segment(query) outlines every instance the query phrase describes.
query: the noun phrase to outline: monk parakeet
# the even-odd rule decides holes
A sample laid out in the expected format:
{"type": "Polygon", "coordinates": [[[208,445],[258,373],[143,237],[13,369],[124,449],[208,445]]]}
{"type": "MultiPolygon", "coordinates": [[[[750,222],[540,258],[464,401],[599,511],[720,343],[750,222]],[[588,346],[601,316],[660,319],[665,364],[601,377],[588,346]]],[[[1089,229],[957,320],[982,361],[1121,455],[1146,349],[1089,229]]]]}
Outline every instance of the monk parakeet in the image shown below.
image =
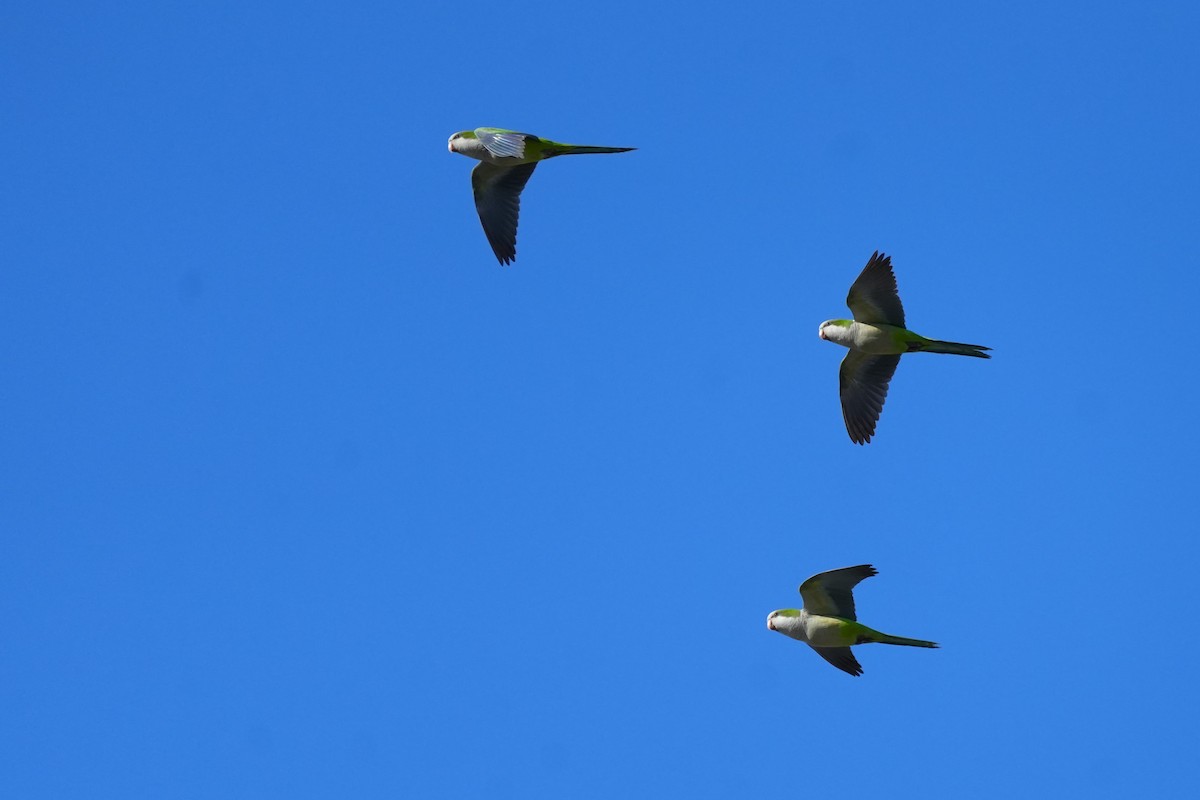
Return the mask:
{"type": "Polygon", "coordinates": [[[447,145],[449,150],[481,161],[472,171],[472,183],[476,207],[487,239],[501,264],[509,264],[515,260],[520,195],[539,161],[566,154],[611,153],[627,152],[637,148],[581,146],[559,143],[528,134],[496,128],[478,128],[473,131],[463,131],[452,134],[447,145]]]}
{"type": "Polygon", "coordinates": [[[854,676],[862,675],[863,670],[851,651],[850,646],[876,642],[888,644],[932,648],[939,647],[935,642],[894,636],[879,632],[857,622],[852,590],[861,581],[878,573],[873,566],[865,564],[818,573],[802,583],[799,588],[804,607],[800,609],[782,609],[771,612],[767,620],[767,627],[807,644],[832,665],[854,676]]]}
{"type": "Polygon", "coordinates": [[[901,354],[912,352],[931,352],[990,358],[984,351],[992,349],[984,346],[928,339],[905,328],[905,317],[889,257],[876,251],[851,287],[846,301],[854,320],[834,319],[821,323],[818,337],[847,347],[850,351],[842,362],[839,375],[841,405],[847,430],[854,444],[870,443],[887,395],[888,385],[899,363],[901,354]]]}

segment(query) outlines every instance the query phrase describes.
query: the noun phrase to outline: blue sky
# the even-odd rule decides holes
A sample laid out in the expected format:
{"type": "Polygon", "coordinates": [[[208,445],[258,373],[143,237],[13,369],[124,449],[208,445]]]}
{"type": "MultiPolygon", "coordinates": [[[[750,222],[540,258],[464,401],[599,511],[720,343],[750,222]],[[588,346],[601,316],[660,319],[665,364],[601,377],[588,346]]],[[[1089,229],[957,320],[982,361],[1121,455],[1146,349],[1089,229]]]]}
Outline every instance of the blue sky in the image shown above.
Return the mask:
{"type": "Polygon", "coordinates": [[[1199,12],[1193,3],[801,3],[754,7],[618,3],[569,7],[360,4],[14,4],[0,12],[0,252],[0,631],[0,794],[6,797],[786,797],[840,793],[866,797],[1179,796],[1194,787],[1196,562],[1195,334],[1185,329],[1197,285],[1199,12]],[[821,320],[844,315],[847,288],[876,248],[892,255],[910,326],[926,335],[992,345],[993,361],[922,355],[904,358],[872,445],[852,446],[839,416],[836,369],[844,351],[816,337],[821,320]],[[633,154],[558,159],[539,168],[524,194],[517,264],[498,267],[473,212],[467,159],[446,152],[449,133],[488,124],[578,143],[639,147],[633,154]],[[866,561],[881,571],[857,590],[860,619],[887,632],[939,640],[943,650],[860,647],[865,676],[852,679],[764,625],[811,573],[866,561]]]}

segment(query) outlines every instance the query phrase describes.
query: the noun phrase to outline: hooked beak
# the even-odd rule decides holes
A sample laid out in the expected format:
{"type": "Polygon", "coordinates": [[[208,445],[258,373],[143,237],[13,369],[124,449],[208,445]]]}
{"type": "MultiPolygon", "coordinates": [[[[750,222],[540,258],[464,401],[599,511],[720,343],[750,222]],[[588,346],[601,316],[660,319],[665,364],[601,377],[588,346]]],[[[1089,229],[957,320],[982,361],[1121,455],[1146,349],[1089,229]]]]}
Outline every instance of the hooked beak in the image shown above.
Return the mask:
{"type": "Polygon", "coordinates": [[[773,621],[770,617],[767,622],[767,626],[769,630],[775,630],[773,625],[773,621]]]}
{"type": "Polygon", "coordinates": [[[826,340],[827,338],[823,328],[822,328],[820,329],[819,330],[819,338],[823,340],[826,340]]]}

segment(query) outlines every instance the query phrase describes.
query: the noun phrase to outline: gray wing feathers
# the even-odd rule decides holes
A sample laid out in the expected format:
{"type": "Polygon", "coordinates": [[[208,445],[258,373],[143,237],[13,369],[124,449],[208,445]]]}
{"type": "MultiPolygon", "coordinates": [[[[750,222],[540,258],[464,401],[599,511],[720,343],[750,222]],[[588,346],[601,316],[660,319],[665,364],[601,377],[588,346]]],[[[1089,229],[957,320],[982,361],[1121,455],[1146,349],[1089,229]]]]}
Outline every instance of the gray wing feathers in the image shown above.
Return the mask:
{"type": "Polygon", "coordinates": [[[500,264],[508,264],[515,260],[520,195],[536,166],[536,162],[508,167],[499,167],[481,161],[472,171],[472,183],[476,207],[486,236],[500,264]]]}
{"type": "Polygon", "coordinates": [[[483,128],[475,129],[476,137],[494,157],[508,157],[523,158],[527,134],[483,128]]]}
{"type": "Polygon", "coordinates": [[[905,328],[905,317],[891,263],[891,258],[876,251],[851,287],[846,300],[856,322],[883,323],[905,328]]]}
{"type": "MultiPolygon", "coordinates": [[[[820,573],[804,581],[799,588],[805,609],[811,614],[837,617],[857,621],[852,589],[863,580],[878,573],[872,565],[864,564],[820,573]]],[[[820,652],[829,648],[814,648],[820,652]]]]}
{"type": "Polygon", "coordinates": [[[854,656],[850,647],[813,647],[812,649],[828,662],[839,669],[853,676],[859,676],[863,673],[863,669],[854,656]]]}
{"type": "Polygon", "coordinates": [[[901,355],[870,355],[851,349],[842,362],[839,373],[840,396],[845,424],[850,437],[855,444],[864,444],[871,441],[887,395],[888,385],[900,361],[901,355]]]}

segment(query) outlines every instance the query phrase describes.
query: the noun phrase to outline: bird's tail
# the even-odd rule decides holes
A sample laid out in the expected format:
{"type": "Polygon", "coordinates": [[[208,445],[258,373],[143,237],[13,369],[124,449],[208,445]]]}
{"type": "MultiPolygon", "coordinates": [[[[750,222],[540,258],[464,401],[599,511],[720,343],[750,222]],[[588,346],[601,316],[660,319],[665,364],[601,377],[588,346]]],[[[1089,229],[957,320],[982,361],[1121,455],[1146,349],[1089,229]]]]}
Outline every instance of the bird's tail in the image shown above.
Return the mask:
{"type": "Polygon", "coordinates": [[[986,346],[928,339],[923,339],[915,349],[920,351],[938,353],[953,354],[983,358],[992,358],[984,352],[992,349],[986,346]]]}
{"type": "Polygon", "coordinates": [[[886,634],[876,631],[871,631],[874,635],[869,641],[887,644],[908,646],[930,648],[939,648],[937,643],[930,641],[901,637],[886,634]]]}
{"type": "Polygon", "coordinates": [[[624,147],[620,148],[615,147],[583,146],[562,144],[558,144],[550,148],[547,157],[551,157],[568,154],[586,154],[609,153],[618,153],[631,151],[637,149],[624,147]]]}

